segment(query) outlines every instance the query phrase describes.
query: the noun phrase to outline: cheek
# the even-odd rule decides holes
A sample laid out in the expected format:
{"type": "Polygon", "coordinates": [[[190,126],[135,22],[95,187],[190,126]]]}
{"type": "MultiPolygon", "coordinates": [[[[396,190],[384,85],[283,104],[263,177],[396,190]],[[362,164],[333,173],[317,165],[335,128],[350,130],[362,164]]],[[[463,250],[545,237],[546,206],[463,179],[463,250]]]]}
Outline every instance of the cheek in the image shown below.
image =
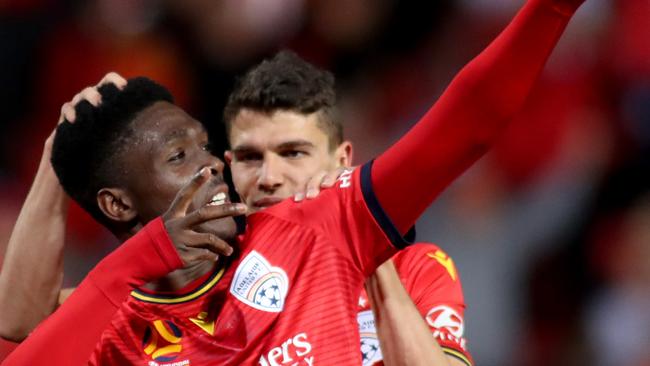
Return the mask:
{"type": "Polygon", "coordinates": [[[236,190],[240,195],[240,196],[244,196],[255,184],[256,179],[255,176],[255,169],[245,167],[243,164],[239,164],[235,163],[230,165],[232,180],[236,190]]]}

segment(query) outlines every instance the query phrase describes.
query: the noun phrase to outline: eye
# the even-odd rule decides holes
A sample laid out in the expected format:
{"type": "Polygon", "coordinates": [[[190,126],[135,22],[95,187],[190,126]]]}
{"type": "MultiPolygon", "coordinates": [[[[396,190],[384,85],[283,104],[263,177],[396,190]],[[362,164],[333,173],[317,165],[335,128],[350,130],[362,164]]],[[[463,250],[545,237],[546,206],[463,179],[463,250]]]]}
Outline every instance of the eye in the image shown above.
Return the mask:
{"type": "Polygon", "coordinates": [[[176,162],[180,161],[184,159],[186,154],[184,150],[180,150],[176,152],[171,156],[169,157],[167,161],[170,162],[176,162]]]}
{"type": "Polygon", "coordinates": [[[205,151],[212,152],[212,149],[213,147],[211,143],[207,142],[208,143],[203,144],[202,149],[205,151]]]}
{"type": "Polygon", "coordinates": [[[255,152],[244,152],[242,153],[236,154],[235,158],[239,161],[246,162],[250,162],[259,161],[263,159],[263,155],[259,153],[255,152]]]}
{"type": "Polygon", "coordinates": [[[307,152],[299,150],[285,150],[280,153],[281,156],[284,157],[288,158],[293,159],[301,158],[309,155],[307,152]]]}

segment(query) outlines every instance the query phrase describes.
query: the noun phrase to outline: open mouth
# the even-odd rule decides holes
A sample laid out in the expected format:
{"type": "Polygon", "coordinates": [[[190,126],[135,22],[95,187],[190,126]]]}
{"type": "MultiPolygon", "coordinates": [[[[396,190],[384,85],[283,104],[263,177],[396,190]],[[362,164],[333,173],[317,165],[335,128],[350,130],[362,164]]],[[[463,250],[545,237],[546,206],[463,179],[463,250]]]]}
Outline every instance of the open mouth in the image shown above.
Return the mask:
{"type": "Polygon", "coordinates": [[[224,204],[228,201],[228,197],[226,193],[224,192],[219,192],[214,195],[206,205],[207,206],[219,206],[224,204]]]}

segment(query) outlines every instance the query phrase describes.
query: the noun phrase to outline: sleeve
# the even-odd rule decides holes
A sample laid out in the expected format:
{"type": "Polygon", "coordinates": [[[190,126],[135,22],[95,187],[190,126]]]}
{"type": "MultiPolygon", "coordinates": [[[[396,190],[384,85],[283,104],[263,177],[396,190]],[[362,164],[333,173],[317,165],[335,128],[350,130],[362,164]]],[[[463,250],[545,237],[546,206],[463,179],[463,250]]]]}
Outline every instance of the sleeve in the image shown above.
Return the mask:
{"type": "Polygon", "coordinates": [[[87,276],[64,304],[35,330],[2,364],[7,366],[16,365],[86,365],[104,330],[109,324],[112,317],[120,305],[128,296],[132,289],[181,267],[183,264],[166,232],[163,222],[159,217],[147,225],[138,233],[101,261],[87,276]]]}
{"type": "Polygon", "coordinates": [[[302,202],[298,220],[318,229],[327,240],[328,245],[333,245],[347,259],[367,277],[380,265],[387,260],[399,250],[407,246],[411,243],[401,235],[379,204],[373,190],[371,178],[371,165],[367,164],[361,167],[346,172],[340,176],[335,187],[322,192],[318,199],[302,202]]]}
{"type": "Polygon", "coordinates": [[[451,257],[435,245],[431,244],[420,243],[412,246],[396,255],[393,259],[395,265],[405,287],[435,338],[445,353],[461,360],[469,366],[473,365],[473,360],[467,348],[467,342],[464,334],[465,326],[464,315],[465,305],[461,282],[456,268],[451,257]]]}
{"type": "Polygon", "coordinates": [[[378,200],[401,233],[406,232],[420,215],[441,192],[447,186],[487,151],[522,106],[540,72],[570,19],[583,0],[529,0],[502,33],[479,55],[461,70],[435,104],[409,132],[376,160],[372,167],[372,180],[378,200]]]}

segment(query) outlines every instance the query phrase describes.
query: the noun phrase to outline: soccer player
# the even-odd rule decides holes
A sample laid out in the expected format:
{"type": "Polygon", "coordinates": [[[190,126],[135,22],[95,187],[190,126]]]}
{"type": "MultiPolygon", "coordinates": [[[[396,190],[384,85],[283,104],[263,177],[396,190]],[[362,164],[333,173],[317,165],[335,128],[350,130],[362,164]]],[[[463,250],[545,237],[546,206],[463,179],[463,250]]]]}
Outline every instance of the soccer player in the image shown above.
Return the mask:
{"type": "MultiPolygon", "coordinates": [[[[414,129],[392,148],[377,159],[339,182],[337,188],[323,193],[317,200],[296,205],[286,202],[251,217],[257,217],[250,226],[263,225],[267,222],[261,218],[270,218],[285,209],[303,212],[314,209],[313,215],[298,215],[302,219],[312,220],[316,217],[325,221],[330,218],[330,210],[323,210],[323,203],[336,204],[338,199],[350,199],[349,194],[360,199],[356,204],[362,203],[394,243],[400,243],[399,233],[405,232],[422,210],[452,180],[474,161],[483,154],[521,104],[562,30],[581,1],[533,0],[528,3],[509,27],[487,50],[462,71],[438,102],[414,129]],[[413,195],[399,196],[391,194],[395,187],[405,188],[413,195]],[[320,212],[313,207],[316,203],[321,205],[320,212]],[[418,171],[417,177],[410,173],[418,171]]],[[[79,300],[67,304],[47,322],[35,339],[57,332],[54,324],[74,307],[79,300]]],[[[270,350],[267,356],[284,354],[283,350],[292,342],[270,350]]],[[[368,262],[359,257],[351,265],[363,268],[368,262]]],[[[302,319],[292,318],[292,325],[300,325],[302,319]]],[[[353,243],[356,234],[345,231],[353,243]]],[[[84,298],[78,292],[69,300],[84,298]]],[[[350,213],[347,209],[339,209],[338,214],[350,213]]],[[[28,339],[26,347],[38,341],[28,339]]],[[[382,245],[377,234],[375,246],[382,245]]],[[[278,235],[287,235],[286,231],[277,231],[278,235]]],[[[247,261],[244,250],[242,263],[247,261]]],[[[345,218],[360,218],[352,214],[345,218]]],[[[267,306],[279,306],[271,301],[267,306]]],[[[249,233],[254,236],[255,232],[249,227],[249,233]]],[[[285,299],[296,301],[290,296],[285,299]]],[[[356,249],[354,245],[346,249],[356,249]]]]}
{"type": "MultiPolygon", "coordinates": [[[[319,182],[324,172],[339,167],[349,167],[352,160],[352,144],[344,140],[342,124],[336,113],[336,96],[333,77],[330,73],[316,68],[292,53],[283,52],[261,63],[243,76],[231,94],[225,108],[224,119],[228,136],[232,149],[224,156],[231,167],[235,188],[252,213],[274,205],[295,194],[307,185],[315,188],[306,194],[313,197],[317,192],[317,185],[309,184],[308,179],[315,176],[319,182]]],[[[460,281],[450,258],[435,245],[422,243],[405,248],[394,257],[396,267],[423,317],[427,319],[428,325],[449,358],[436,363],[440,365],[471,365],[471,357],[467,351],[463,334],[463,319],[464,303],[460,281]]],[[[360,297],[358,317],[363,365],[372,365],[382,360],[375,323],[368,297],[364,290],[360,297]]],[[[389,319],[405,329],[409,329],[407,317],[408,309],[393,308],[389,319]]],[[[394,276],[398,278],[391,264],[387,264],[373,281],[380,288],[394,276]]],[[[398,351],[399,357],[421,360],[426,356],[416,352],[419,340],[413,339],[409,352],[398,351]]],[[[396,343],[407,343],[406,339],[391,341],[383,340],[384,348],[396,343]]],[[[385,296],[394,296],[395,291],[386,291],[385,296]]]]}

